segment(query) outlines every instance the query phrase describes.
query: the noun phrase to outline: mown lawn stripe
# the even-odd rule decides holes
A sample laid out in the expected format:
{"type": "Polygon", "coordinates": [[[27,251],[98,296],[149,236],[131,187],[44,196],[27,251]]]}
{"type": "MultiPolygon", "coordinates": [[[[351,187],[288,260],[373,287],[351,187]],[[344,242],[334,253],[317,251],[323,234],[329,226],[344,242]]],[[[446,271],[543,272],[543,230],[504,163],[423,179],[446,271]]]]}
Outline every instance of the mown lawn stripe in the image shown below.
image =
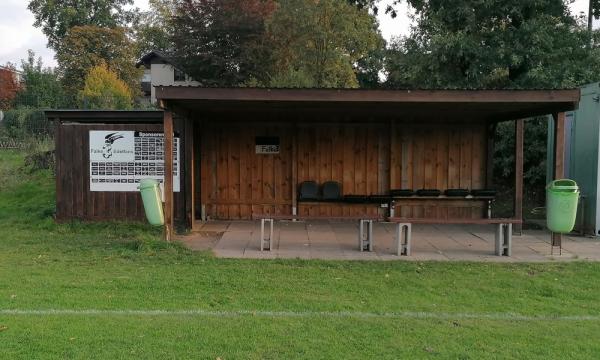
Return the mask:
{"type": "Polygon", "coordinates": [[[157,310],[123,309],[110,310],[106,309],[5,309],[0,311],[0,315],[23,315],[54,316],[58,315],[73,316],[186,316],[209,317],[236,317],[249,316],[283,318],[298,318],[321,317],[344,318],[375,318],[424,319],[438,319],[442,320],[453,319],[475,319],[521,321],[600,321],[600,316],[594,315],[585,315],[551,316],[543,315],[531,316],[514,313],[455,313],[433,312],[388,312],[384,313],[349,311],[332,312],[322,311],[275,311],[253,310],[226,310],[216,311],[196,309],[182,310],[157,310]]]}

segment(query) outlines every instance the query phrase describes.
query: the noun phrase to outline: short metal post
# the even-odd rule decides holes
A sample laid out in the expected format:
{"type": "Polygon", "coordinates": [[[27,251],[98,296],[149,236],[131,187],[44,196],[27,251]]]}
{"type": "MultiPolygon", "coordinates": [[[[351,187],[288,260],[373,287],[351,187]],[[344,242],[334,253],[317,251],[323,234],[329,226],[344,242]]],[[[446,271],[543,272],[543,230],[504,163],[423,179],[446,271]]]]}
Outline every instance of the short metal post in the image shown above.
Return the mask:
{"type": "Polygon", "coordinates": [[[261,252],[265,250],[265,243],[268,245],[266,249],[267,250],[272,250],[273,228],[273,219],[267,219],[269,218],[265,219],[261,219],[261,229],[260,246],[260,250],[261,252]],[[265,235],[265,225],[266,221],[270,223],[270,227],[268,237],[266,240],[265,235]]]}
{"type": "Polygon", "coordinates": [[[360,252],[362,252],[364,251],[363,246],[363,241],[364,225],[362,220],[360,220],[359,223],[358,241],[358,245],[360,252]]]}
{"type": "Polygon", "coordinates": [[[398,223],[396,229],[396,236],[397,256],[410,256],[411,252],[411,241],[412,231],[410,223],[398,223]]]}
{"type": "Polygon", "coordinates": [[[562,255],[562,235],[563,234],[551,232],[551,255],[554,255],[554,247],[559,247],[559,255],[562,255]]]}
{"type": "Polygon", "coordinates": [[[512,255],[512,246],[513,228],[513,224],[511,223],[507,223],[509,224],[505,224],[505,232],[503,248],[503,255],[506,256],[511,257],[512,255]]]}
{"type": "Polygon", "coordinates": [[[373,250],[373,222],[372,220],[368,220],[368,246],[369,252],[372,252],[373,250]]]}
{"type": "Polygon", "coordinates": [[[512,223],[505,224],[501,223],[497,225],[497,229],[495,235],[495,255],[500,256],[512,256],[512,223]]]}
{"type": "Polygon", "coordinates": [[[499,223],[497,226],[495,234],[495,255],[497,256],[501,256],[502,252],[502,248],[503,228],[504,224],[499,223]]]}
{"type": "Polygon", "coordinates": [[[373,221],[369,220],[361,219],[359,225],[359,248],[361,252],[366,250],[370,252],[373,251],[373,221]]]}

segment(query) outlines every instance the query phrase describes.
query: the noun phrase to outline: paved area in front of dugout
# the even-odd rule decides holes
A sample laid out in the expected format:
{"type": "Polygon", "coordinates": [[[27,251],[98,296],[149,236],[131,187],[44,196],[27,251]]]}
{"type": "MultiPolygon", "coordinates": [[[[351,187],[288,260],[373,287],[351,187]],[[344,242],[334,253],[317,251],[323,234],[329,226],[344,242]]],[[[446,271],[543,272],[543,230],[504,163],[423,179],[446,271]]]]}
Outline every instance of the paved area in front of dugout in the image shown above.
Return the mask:
{"type": "Polygon", "coordinates": [[[550,232],[536,230],[524,231],[521,236],[513,236],[513,253],[511,257],[494,256],[494,235],[495,227],[491,225],[413,225],[412,256],[395,256],[396,247],[394,239],[395,231],[395,223],[375,223],[373,232],[374,238],[374,252],[359,252],[358,247],[358,222],[348,221],[275,221],[273,250],[261,252],[259,247],[260,229],[260,221],[211,221],[201,224],[198,230],[186,235],[181,235],[176,238],[192,250],[212,250],[217,257],[232,258],[287,258],[345,260],[409,260],[528,262],[582,260],[600,261],[600,239],[572,236],[563,236],[562,255],[558,254],[558,247],[551,255],[550,232]]]}

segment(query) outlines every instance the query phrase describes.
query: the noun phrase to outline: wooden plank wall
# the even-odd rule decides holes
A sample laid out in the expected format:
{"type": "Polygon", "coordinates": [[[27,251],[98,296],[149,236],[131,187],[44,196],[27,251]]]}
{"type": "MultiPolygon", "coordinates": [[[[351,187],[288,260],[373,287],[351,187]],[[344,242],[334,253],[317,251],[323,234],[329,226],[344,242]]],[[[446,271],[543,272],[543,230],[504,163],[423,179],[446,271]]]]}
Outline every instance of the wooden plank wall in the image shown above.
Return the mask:
{"type": "MultiPolygon", "coordinates": [[[[57,221],[67,221],[73,219],[100,221],[105,220],[126,220],[145,221],[145,215],[140,194],[136,192],[91,192],[89,182],[89,130],[156,131],[162,131],[162,124],[84,124],[69,122],[71,123],[61,123],[57,126],[55,135],[56,139],[56,217],[57,221]]],[[[185,178],[185,169],[181,167],[182,191],[175,194],[175,216],[178,221],[184,220],[185,178]]],[[[180,146],[182,164],[185,163],[183,140],[180,146]]],[[[176,126],[177,133],[182,130],[182,121],[178,120],[176,126]]]]}
{"type": "MultiPolygon", "coordinates": [[[[215,219],[249,219],[253,214],[292,214],[292,194],[296,190],[292,180],[294,163],[298,183],[307,180],[314,180],[320,183],[331,180],[340,182],[344,194],[370,195],[387,193],[390,188],[433,189],[461,188],[474,189],[485,187],[486,162],[486,124],[425,124],[411,125],[388,122],[347,123],[289,124],[266,124],[252,126],[230,123],[218,126],[202,126],[195,135],[202,139],[198,154],[201,160],[200,183],[201,192],[196,194],[196,204],[205,203],[207,217],[215,219]],[[281,150],[279,155],[256,155],[254,147],[255,136],[280,136],[281,150]],[[292,156],[294,140],[296,144],[296,162],[292,156]]],[[[482,217],[485,209],[482,202],[454,200],[422,201],[400,201],[397,215],[412,217],[451,218],[482,217]]],[[[372,205],[360,205],[299,202],[298,215],[351,216],[383,214],[384,210],[372,205]]]]}
{"type": "Polygon", "coordinates": [[[207,214],[210,218],[223,219],[250,219],[253,214],[291,214],[293,185],[292,184],[292,128],[288,126],[250,126],[231,124],[225,127],[201,127],[200,148],[200,173],[201,201],[205,204],[207,214]],[[255,136],[279,136],[281,151],[276,155],[261,155],[255,153],[255,136]]]}
{"type": "MultiPolygon", "coordinates": [[[[441,190],[458,188],[469,189],[485,189],[486,173],[486,124],[422,124],[395,126],[392,132],[392,147],[390,167],[392,172],[390,189],[437,189],[441,190]]],[[[436,200],[432,201],[414,200],[399,200],[396,207],[396,216],[422,218],[481,218],[485,211],[483,202],[452,200],[436,200]]]]}
{"type": "MultiPolygon", "coordinates": [[[[298,182],[313,180],[321,184],[327,181],[338,181],[341,185],[343,194],[369,195],[386,193],[389,189],[389,169],[387,158],[389,154],[389,138],[385,124],[356,124],[350,125],[329,124],[317,126],[305,125],[298,128],[297,134],[298,152],[297,164],[298,170],[298,182]]],[[[321,203],[305,203],[299,202],[298,207],[298,215],[323,216],[344,216],[377,215],[379,210],[377,205],[360,205],[321,203]]]]}

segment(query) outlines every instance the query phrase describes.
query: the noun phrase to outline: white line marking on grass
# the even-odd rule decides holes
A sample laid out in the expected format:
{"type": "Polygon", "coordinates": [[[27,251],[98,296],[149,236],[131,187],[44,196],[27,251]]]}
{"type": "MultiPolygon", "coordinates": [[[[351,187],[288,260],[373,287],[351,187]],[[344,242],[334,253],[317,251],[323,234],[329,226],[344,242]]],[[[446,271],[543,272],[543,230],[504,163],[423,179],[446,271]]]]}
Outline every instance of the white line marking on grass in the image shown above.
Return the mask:
{"type": "Polygon", "coordinates": [[[536,315],[524,315],[513,313],[448,313],[426,312],[393,312],[383,313],[344,311],[339,312],[299,311],[275,311],[253,310],[225,310],[221,311],[215,310],[157,310],[127,309],[123,310],[97,309],[30,309],[5,309],[0,311],[0,315],[25,315],[44,316],[61,315],[84,316],[184,316],[211,317],[235,317],[250,316],[280,318],[302,318],[319,317],[342,318],[357,318],[361,319],[378,318],[401,319],[438,319],[442,320],[461,319],[481,319],[515,321],[600,321],[600,315],[576,315],[558,316],[536,315]]]}

